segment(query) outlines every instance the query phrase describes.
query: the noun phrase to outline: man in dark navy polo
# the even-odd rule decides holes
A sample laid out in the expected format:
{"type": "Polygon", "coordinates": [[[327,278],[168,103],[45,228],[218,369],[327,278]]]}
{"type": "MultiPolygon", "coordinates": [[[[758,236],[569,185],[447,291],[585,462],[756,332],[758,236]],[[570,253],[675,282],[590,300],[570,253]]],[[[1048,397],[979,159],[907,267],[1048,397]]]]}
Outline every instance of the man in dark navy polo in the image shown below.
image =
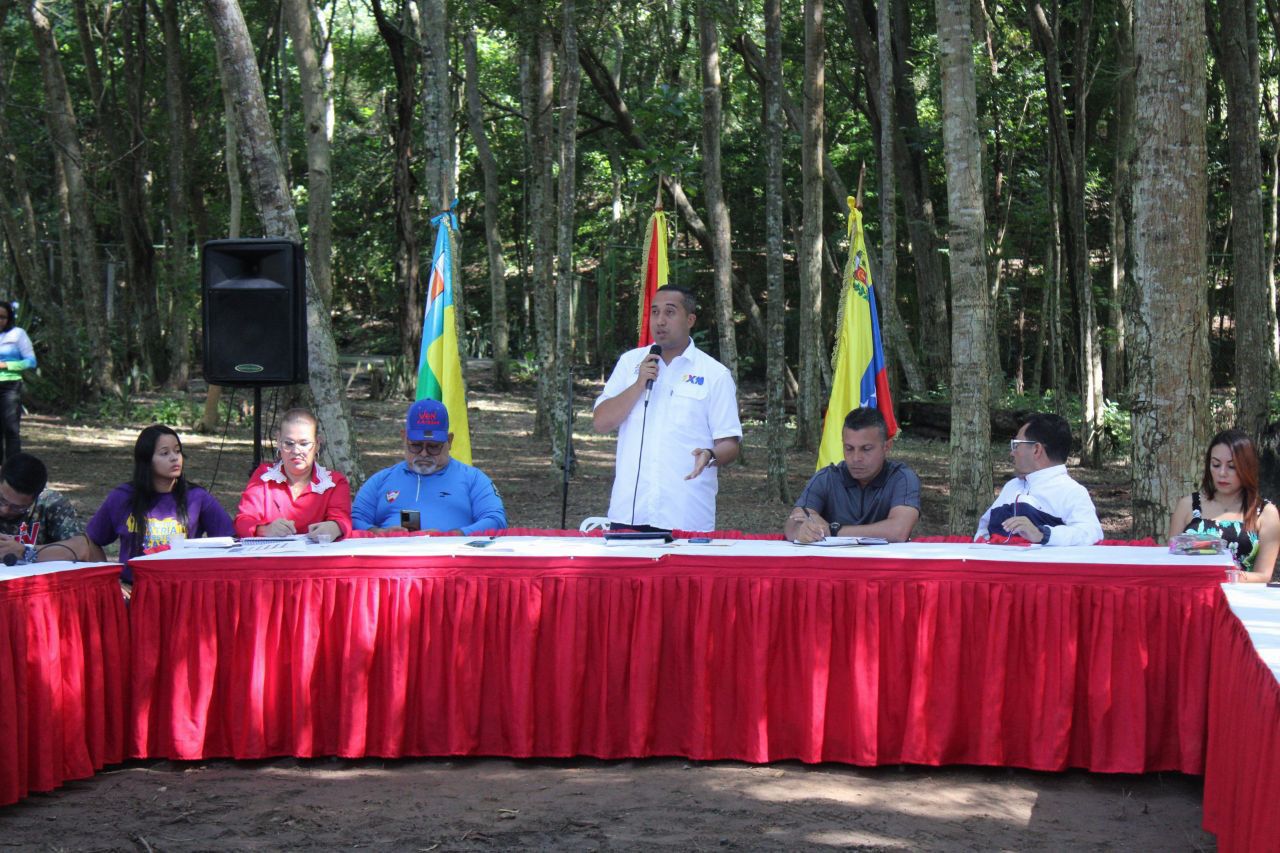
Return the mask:
{"type": "Polygon", "coordinates": [[[785,524],[784,533],[788,540],[806,543],[817,541],[829,536],[860,536],[881,537],[891,542],[906,541],[920,515],[920,480],[907,464],[886,459],[892,445],[883,415],[875,408],[863,407],[851,411],[845,418],[842,435],[845,462],[832,464],[816,472],[800,495],[785,524]]]}

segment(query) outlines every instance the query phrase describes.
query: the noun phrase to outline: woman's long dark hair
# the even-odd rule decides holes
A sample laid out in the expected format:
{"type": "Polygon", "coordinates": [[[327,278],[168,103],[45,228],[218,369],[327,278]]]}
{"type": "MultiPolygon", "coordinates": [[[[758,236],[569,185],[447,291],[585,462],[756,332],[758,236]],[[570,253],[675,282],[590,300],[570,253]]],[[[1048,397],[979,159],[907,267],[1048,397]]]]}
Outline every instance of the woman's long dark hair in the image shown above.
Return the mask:
{"type": "MultiPolygon", "coordinates": [[[[179,452],[183,452],[181,441],[176,431],[166,425],[156,424],[143,429],[136,440],[134,450],[134,466],[132,484],[131,516],[139,547],[146,537],[148,511],[156,504],[160,494],[155,490],[154,480],[153,457],[160,437],[167,435],[178,441],[179,452]]],[[[183,528],[187,526],[187,483],[184,472],[175,482],[172,492],[176,506],[178,519],[183,528]]]]}
{"type": "Polygon", "coordinates": [[[5,307],[8,311],[8,319],[4,324],[0,325],[0,333],[6,332],[12,329],[16,326],[16,303],[8,300],[0,299],[0,306],[5,307]]]}
{"type": "Polygon", "coordinates": [[[1206,451],[1203,474],[1200,488],[1202,493],[1212,499],[1217,495],[1211,468],[1212,450],[1221,444],[1231,451],[1233,465],[1241,486],[1241,511],[1243,515],[1243,528],[1247,533],[1257,530],[1258,517],[1262,504],[1259,488],[1259,460],[1253,441],[1247,433],[1238,429],[1227,429],[1214,436],[1206,451]]]}

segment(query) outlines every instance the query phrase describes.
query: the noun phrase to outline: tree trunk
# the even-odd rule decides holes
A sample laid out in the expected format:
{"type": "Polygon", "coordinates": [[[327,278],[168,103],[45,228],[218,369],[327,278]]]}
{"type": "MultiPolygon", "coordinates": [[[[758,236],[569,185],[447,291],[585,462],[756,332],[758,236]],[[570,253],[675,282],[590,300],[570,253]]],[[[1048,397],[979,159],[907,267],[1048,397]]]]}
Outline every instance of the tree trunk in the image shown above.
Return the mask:
{"type": "Polygon", "coordinates": [[[801,152],[803,199],[802,237],[799,245],[800,309],[800,390],[797,408],[798,441],[805,450],[817,450],[821,439],[823,402],[820,361],[827,356],[822,333],[823,165],[824,140],[825,40],[823,24],[824,0],[804,0],[805,63],[803,128],[801,152]]]}
{"type": "Polygon", "coordinates": [[[162,10],[165,64],[165,90],[168,101],[168,199],[170,236],[165,265],[169,280],[167,289],[171,297],[171,309],[165,313],[169,320],[168,354],[171,384],[185,390],[190,374],[192,311],[197,299],[196,285],[199,274],[191,254],[190,241],[190,209],[186,157],[193,148],[188,131],[190,118],[183,67],[177,0],[164,0],[162,10]]]}
{"type": "MultiPolygon", "coordinates": [[[[273,139],[270,118],[247,29],[237,0],[205,0],[205,6],[214,36],[221,45],[219,52],[236,109],[238,137],[250,180],[251,192],[265,235],[301,242],[301,233],[279,155],[273,139]]],[[[330,319],[308,271],[306,279],[310,389],[314,397],[316,415],[324,430],[323,456],[325,464],[346,474],[356,489],[364,479],[344,394],[330,319]]]]}
{"type": "Polygon", "coordinates": [[[1132,392],[1132,498],[1135,536],[1164,536],[1172,505],[1196,479],[1210,424],[1206,222],[1207,178],[1204,6],[1195,0],[1152,0],[1135,6],[1136,134],[1133,247],[1135,264],[1130,349],[1132,392]]]}
{"type": "Polygon", "coordinates": [[[949,237],[952,283],[952,409],[949,531],[953,534],[970,533],[991,500],[990,388],[986,375],[991,332],[986,275],[984,197],[972,47],[973,39],[968,0],[936,0],[939,52],[942,81],[943,132],[948,191],[949,237]]]}
{"type": "Polygon", "coordinates": [[[1108,397],[1118,399],[1127,389],[1126,340],[1125,318],[1123,308],[1126,290],[1132,286],[1128,278],[1132,267],[1130,237],[1132,222],[1132,160],[1136,140],[1134,136],[1134,53],[1132,29],[1133,0],[1120,0],[1117,6],[1115,135],[1116,141],[1112,201],[1111,263],[1110,306],[1108,313],[1112,334],[1105,348],[1104,384],[1108,397]]]}
{"type": "Polygon", "coordinates": [[[422,56],[423,85],[422,92],[423,109],[422,118],[424,138],[424,189],[429,210],[435,212],[448,209],[455,196],[453,154],[453,122],[447,35],[448,23],[446,0],[417,0],[421,11],[419,33],[422,56]]]}
{"type": "Polygon", "coordinates": [[[332,261],[333,227],[332,205],[333,185],[331,162],[331,148],[334,126],[334,102],[332,90],[333,55],[323,21],[316,13],[311,0],[283,0],[283,12],[293,45],[302,97],[307,166],[307,261],[318,293],[326,308],[331,304],[333,284],[332,261]]]}
{"type": "Polygon", "coordinates": [[[1275,336],[1276,308],[1270,297],[1270,279],[1265,257],[1264,200],[1258,120],[1260,111],[1259,52],[1256,0],[1216,0],[1217,15],[1207,15],[1209,41],[1226,90],[1230,169],[1232,252],[1232,286],[1234,301],[1235,363],[1237,425],[1257,439],[1269,421],[1271,381],[1275,368],[1272,358],[1272,342],[1275,336]]]}
{"type": "Polygon", "coordinates": [[[552,142],[553,76],[553,45],[550,33],[540,27],[533,36],[528,65],[525,105],[527,142],[531,164],[529,185],[533,272],[529,287],[532,291],[536,348],[538,365],[537,396],[534,436],[544,440],[550,438],[549,411],[559,391],[554,387],[556,326],[554,297],[555,219],[554,186],[552,168],[555,149],[552,142]]]}
{"type": "MultiPolygon", "coordinates": [[[[221,43],[215,38],[214,43],[222,94],[224,139],[223,148],[228,187],[228,215],[227,238],[232,239],[240,237],[243,199],[243,187],[240,174],[236,130],[236,119],[231,86],[227,73],[228,64],[223,56],[221,43]]],[[[221,386],[209,385],[201,425],[201,432],[211,432],[217,427],[218,409],[223,390],[221,386]]]]}
{"type": "Polygon", "coordinates": [[[491,333],[495,387],[504,391],[509,385],[509,324],[507,316],[506,270],[498,224],[498,218],[501,211],[498,184],[499,176],[498,165],[490,147],[485,126],[479,86],[479,76],[475,35],[470,27],[463,34],[466,79],[465,84],[468,119],[484,184],[484,206],[483,213],[489,269],[491,333]]]}
{"type": "Polygon", "coordinates": [[[572,303],[575,274],[574,255],[577,116],[581,74],[576,35],[576,5],[574,0],[562,0],[561,67],[559,123],[559,166],[556,295],[556,361],[550,423],[554,465],[562,469],[566,464],[571,472],[576,467],[572,442],[566,443],[570,415],[566,410],[569,402],[566,391],[574,358],[574,340],[572,324],[572,303]]]}
{"type": "Polygon", "coordinates": [[[74,11],[92,99],[96,107],[97,121],[110,153],[110,173],[116,194],[119,227],[126,258],[126,294],[132,309],[126,312],[125,331],[139,330],[138,350],[142,361],[141,369],[159,384],[168,384],[169,374],[166,340],[168,330],[161,324],[155,267],[155,253],[146,188],[149,170],[145,157],[147,142],[143,135],[143,55],[145,47],[145,7],[142,0],[128,0],[121,9],[118,43],[111,38],[112,29],[104,30],[100,48],[106,56],[118,51],[122,57],[120,82],[104,89],[85,0],[76,0],[74,11]]]}
{"type": "Polygon", "coordinates": [[[764,136],[767,174],[765,192],[765,221],[768,334],[766,361],[766,408],[769,496],[785,504],[791,503],[786,461],[788,443],[785,404],[785,308],[783,222],[783,94],[781,0],[764,0],[766,55],[764,66],[764,136]]]}
{"type": "Polygon", "coordinates": [[[398,19],[393,21],[385,12],[380,0],[372,0],[371,5],[380,34],[389,51],[396,80],[395,96],[388,96],[389,125],[391,129],[394,156],[393,181],[396,244],[395,261],[397,291],[401,296],[399,316],[401,357],[406,368],[402,373],[402,387],[394,389],[397,394],[412,395],[415,389],[423,320],[422,285],[420,278],[420,246],[417,232],[419,216],[417,184],[413,171],[413,119],[417,93],[417,72],[415,56],[404,33],[413,31],[413,20],[407,2],[402,2],[398,19]]]}
{"type": "Polygon", "coordinates": [[[1033,35],[1045,62],[1050,128],[1055,140],[1063,186],[1062,200],[1066,209],[1064,225],[1068,275],[1076,295],[1079,332],[1079,382],[1082,407],[1081,463],[1090,467],[1101,466],[1103,401],[1101,358],[1089,260],[1089,252],[1086,229],[1086,142],[1088,131],[1086,117],[1089,33],[1092,25],[1092,0],[1085,0],[1076,12],[1071,88],[1071,125],[1068,129],[1067,100],[1062,79],[1056,27],[1049,22],[1038,0],[1030,0],[1029,10],[1033,35]]]}
{"type": "Polygon", "coordinates": [[[948,373],[950,362],[946,277],[931,195],[932,177],[929,171],[928,155],[931,145],[919,125],[914,79],[915,70],[911,58],[911,19],[905,1],[890,0],[893,24],[890,30],[893,46],[892,72],[894,100],[887,110],[880,101],[879,24],[874,34],[867,13],[871,6],[858,0],[844,0],[846,23],[868,82],[873,126],[879,127],[881,115],[897,117],[889,122],[895,134],[895,150],[899,153],[893,162],[904,207],[917,288],[918,330],[928,383],[939,384],[948,373]]]}
{"type": "Polygon", "coordinates": [[[720,145],[722,110],[719,37],[714,13],[709,0],[700,0],[697,4],[698,34],[702,79],[702,167],[708,224],[712,240],[713,276],[717,327],[719,340],[719,359],[728,369],[736,383],[738,379],[738,360],[733,318],[732,267],[730,214],[724,198],[721,174],[721,149],[720,145]]]}
{"type": "Polygon", "coordinates": [[[104,280],[97,253],[97,239],[91,216],[91,201],[83,167],[85,161],[78,136],[75,116],[49,19],[44,11],[42,0],[32,0],[27,9],[40,62],[45,93],[46,118],[66,190],[65,205],[68,212],[68,236],[75,263],[74,273],[68,273],[68,279],[78,280],[80,286],[79,303],[82,307],[81,325],[88,343],[90,370],[89,387],[91,396],[116,390],[111,349],[106,339],[104,280]]]}

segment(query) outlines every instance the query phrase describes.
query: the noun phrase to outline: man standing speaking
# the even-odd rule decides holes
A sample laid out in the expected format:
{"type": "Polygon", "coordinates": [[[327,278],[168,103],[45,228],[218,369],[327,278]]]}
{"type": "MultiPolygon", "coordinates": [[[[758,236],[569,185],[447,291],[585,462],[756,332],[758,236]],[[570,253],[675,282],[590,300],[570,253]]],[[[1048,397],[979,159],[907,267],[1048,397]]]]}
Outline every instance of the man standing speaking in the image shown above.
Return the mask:
{"type": "Polygon", "coordinates": [[[697,348],[689,334],[696,320],[697,304],[692,293],[680,287],[667,286],[657,289],[650,308],[650,326],[655,346],[630,350],[621,356],[594,407],[593,426],[598,434],[618,430],[614,481],[608,515],[612,521],[638,526],[699,531],[714,530],[718,469],[736,460],[742,435],[734,383],[727,368],[697,348]]]}

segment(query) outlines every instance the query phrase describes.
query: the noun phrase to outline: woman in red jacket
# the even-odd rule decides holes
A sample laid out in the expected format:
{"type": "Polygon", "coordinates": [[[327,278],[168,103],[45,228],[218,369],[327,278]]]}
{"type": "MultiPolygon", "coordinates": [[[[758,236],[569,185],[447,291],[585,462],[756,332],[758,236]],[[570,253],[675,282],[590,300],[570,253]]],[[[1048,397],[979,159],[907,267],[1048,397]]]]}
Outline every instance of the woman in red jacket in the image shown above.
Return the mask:
{"type": "Polygon", "coordinates": [[[279,460],[273,464],[264,463],[252,474],[241,497],[234,525],[237,536],[284,536],[304,532],[313,538],[326,535],[335,540],[349,535],[352,529],[350,484],[341,473],[328,470],[316,462],[320,444],[317,419],[309,410],[298,408],[284,413],[277,437],[279,460]]]}

